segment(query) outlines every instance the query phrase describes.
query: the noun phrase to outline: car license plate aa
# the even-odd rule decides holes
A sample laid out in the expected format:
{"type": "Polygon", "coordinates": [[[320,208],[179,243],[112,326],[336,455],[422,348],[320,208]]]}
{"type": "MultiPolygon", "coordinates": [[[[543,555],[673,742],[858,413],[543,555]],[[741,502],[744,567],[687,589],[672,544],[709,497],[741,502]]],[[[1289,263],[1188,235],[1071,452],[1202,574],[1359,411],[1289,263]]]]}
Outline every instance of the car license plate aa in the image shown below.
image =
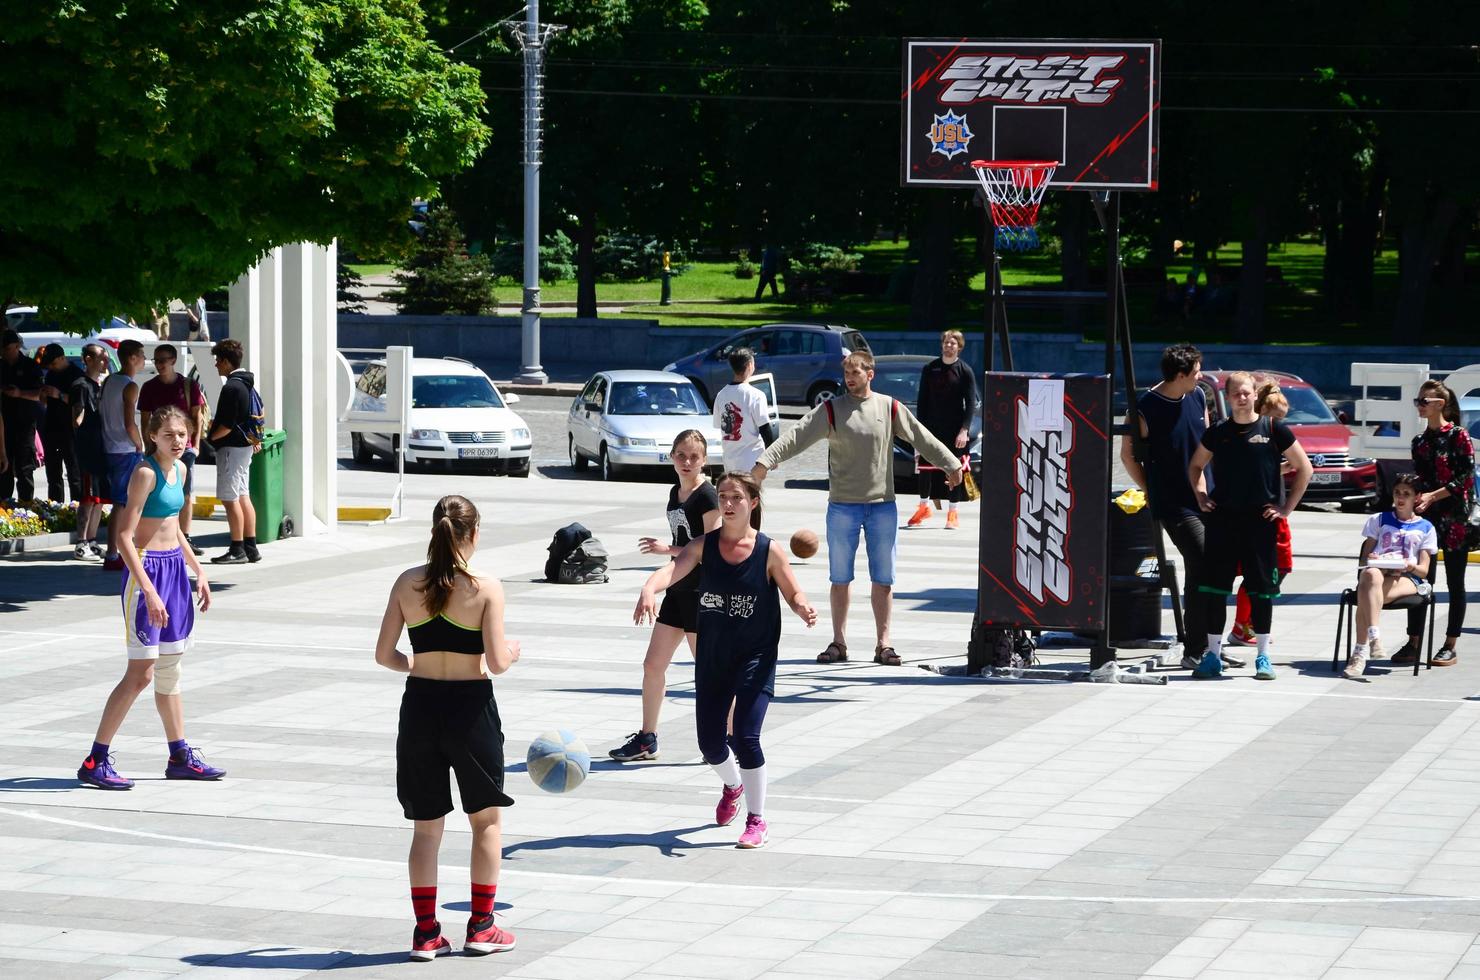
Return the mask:
{"type": "Polygon", "coordinates": [[[459,448],[459,458],[465,459],[470,458],[495,458],[499,456],[499,448],[495,447],[468,447],[466,448],[459,448]]]}
{"type": "Polygon", "coordinates": [[[666,453],[658,453],[658,462],[663,463],[669,462],[669,455],[666,453]]]}
{"type": "Polygon", "coordinates": [[[1312,475],[1310,483],[1315,484],[1339,484],[1342,478],[1342,474],[1335,472],[1317,472],[1312,475]]]}

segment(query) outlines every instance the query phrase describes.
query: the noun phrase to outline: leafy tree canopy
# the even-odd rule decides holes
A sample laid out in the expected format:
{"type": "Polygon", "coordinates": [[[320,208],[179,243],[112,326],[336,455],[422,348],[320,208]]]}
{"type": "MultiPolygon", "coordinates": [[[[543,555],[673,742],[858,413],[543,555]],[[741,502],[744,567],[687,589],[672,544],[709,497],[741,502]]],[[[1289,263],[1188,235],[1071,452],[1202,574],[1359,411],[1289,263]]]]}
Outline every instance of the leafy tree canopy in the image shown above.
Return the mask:
{"type": "Polygon", "coordinates": [[[490,131],[480,119],[484,98],[476,68],[452,63],[428,40],[418,3],[406,0],[37,0],[8,8],[0,64],[0,124],[6,134],[6,164],[0,171],[0,290],[42,306],[43,315],[82,329],[103,317],[176,296],[192,296],[236,278],[273,247],[297,241],[327,242],[339,235],[370,246],[401,233],[411,200],[435,193],[439,180],[469,166],[488,142],[490,131]]]}

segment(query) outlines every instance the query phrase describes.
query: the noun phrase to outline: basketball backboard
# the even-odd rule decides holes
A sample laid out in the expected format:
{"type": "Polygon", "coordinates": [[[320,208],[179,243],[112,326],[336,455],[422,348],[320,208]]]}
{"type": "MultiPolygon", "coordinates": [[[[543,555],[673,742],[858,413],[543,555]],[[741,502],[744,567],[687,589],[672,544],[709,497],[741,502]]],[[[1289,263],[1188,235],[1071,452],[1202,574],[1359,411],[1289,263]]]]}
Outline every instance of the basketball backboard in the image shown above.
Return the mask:
{"type": "Polygon", "coordinates": [[[978,186],[970,165],[976,159],[1054,161],[1059,165],[1048,186],[1059,189],[1156,190],[1158,169],[1160,41],[905,39],[902,127],[902,184],[906,186],[978,186]]]}

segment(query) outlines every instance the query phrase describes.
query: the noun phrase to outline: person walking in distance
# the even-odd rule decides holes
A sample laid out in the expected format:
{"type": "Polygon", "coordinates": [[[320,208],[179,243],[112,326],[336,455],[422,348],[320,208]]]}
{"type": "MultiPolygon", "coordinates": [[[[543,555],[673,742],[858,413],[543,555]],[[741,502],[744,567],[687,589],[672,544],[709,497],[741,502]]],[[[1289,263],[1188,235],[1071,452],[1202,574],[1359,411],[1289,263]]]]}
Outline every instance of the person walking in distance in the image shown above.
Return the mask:
{"type": "Polygon", "coordinates": [[[197,449],[208,419],[207,401],[198,382],[179,373],[176,369],[177,351],[174,345],[166,343],[156,346],[152,358],[158,376],[143,383],[139,394],[138,405],[141,415],[146,416],[159,408],[169,405],[179,407],[189,420],[190,439],[182,460],[186,468],[185,501],[179,516],[181,528],[188,545],[197,557],[204,553],[191,537],[193,472],[197,456],[197,449]]]}
{"type": "Polygon", "coordinates": [[[209,341],[211,337],[208,322],[208,315],[205,297],[199,297],[185,308],[188,321],[188,339],[192,341],[209,341]]]}
{"type": "Polygon", "coordinates": [[[4,451],[9,464],[0,474],[0,501],[14,498],[27,502],[35,497],[34,474],[37,464],[35,445],[38,409],[43,381],[40,369],[34,361],[20,354],[20,335],[15,330],[7,329],[0,333],[0,414],[3,418],[5,446],[4,451]]]}
{"type": "Polygon", "coordinates": [[[215,343],[211,349],[218,374],[225,378],[218,400],[215,417],[211,420],[209,438],[216,451],[217,495],[227,513],[230,536],[228,551],[211,559],[214,564],[238,564],[261,561],[255,536],[256,514],[249,492],[250,468],[253,455],[258,449],[247,436],[246,429],[250,422],[252,389],[255,381],[253,374],[241,368],[244,351],[239,341],[228,339],[215,343]]]}
{"type": "Polygon", "coordinates": [[[766,245],[763,249],[760,263],[758,283],[754,296],[754,300],[759,301],[762,297],[764,289],[769,285],[773,299],[778,295],[777,280],[781,262],[780,251],[775,245],[766,245]]]}
{"type": "Polygon", "coordinates": [[[1241,574],[1249,589],[1252,622],[1256,635],[1255,679],[1272,680],[1276,677],[1268,656],[1273,601],[1279,594],[1277,544],[1279,519],[1290,517],[1305,492],[1313,470],[1310,461],[1287,424],[1257,415],[1254,378],[1242,371],[1230,373],[1224,386],[1231,416],[1206,430],[1187,470],[1191,487],[1202,488],[1207,464],[1213,464],[1216,476],[1211,494],[1204,489],[1195,490],[1199,508],[1207,517],[1207,570],[1200,588],[1205,609],[1208,649],[1193,676],[1215,677],[1222,673],[1221,649],[1229,595],[1235,578],[1241,574]],[[1294,482],[1286,496],[1282,476],[1282,455],[1294,465],[1294,482]]]}
{"type": "MultiPolygon", "coordinates": [[[[1209,425],[1204,391],[1200,386],[1202,353],[1192,344],[1175,344],[1163,349],[1160,364],[1162,379],[1138,398],[1135,413],[1136,439],[1129,434],[1121,438],[1120,459],[1133,482],[1147,494],[1153,517],[1182,556],[1185,625],[1183,669],[1196,669],[1206,649],[1205,597],[1199,589],[1205,580],[1207,557],[1205,516],[1199,508],[1196,493],[1206,489],[1205,481],[1194,488],[1187,480],[1188,467],[1209,425]]],[[[1227,654],[1223,662],[1230,667],[1243,667],[1246,662],[1227,654]]]]}
{"type": "MultiPolygon", "coordinates": [[[[134,377],[143,366],[145,357],[142,344],[134,340],[121,341],[117,351],[121,370],[105,378],[100,394],[100,411],[109,482],[107,494],[116,509],[127,507],[132,475],[144,454],[145,450],[137,409],[139,389],[134,377]]],[[[121,570],[124,566],[119,544],[119,521],[110,520],[108,527],[108,544],[104,569],[121,570]]]]}
{"type": "Polygon", "coordinates": [[[759,484],[769,470],[824,438],[828,442],[829,494],[826,523],[829,563],[832,639],[816,662],[829,664],[848,660],[845,632],[855,560],[861,534],[866,544],[876,636],[874,663],[897,666],[902,662],[890,642],[898,521],[894,490],[892,453],[894,439],[905,441],[945,472],[946,487],[954,488],[962,481],[962,462],[895,399],[871,391],[875,359],[866,351],[853,351],[844,360],[843,373],[846,393],[813,409],[764,452],[752,472],[759,484]]]}
{"type": "MultiPolygon", "coordinates": [[[[656,616],[643,664],[641,728],[620,747],[609,752],[610,758],[623,762],[657,758],[659,753],[656,729],[666,687],[666,671],[679,644],[687,640],[692,654],[697,647],[698,573],[691,573],[685,580],[672,583],[656,616]]],[[[692,429],[679,433],[670,450],[678,481],[669,491],[666,513],[672,540],[666,544],[648,536],[639,540],[639,550],[644,554],[677,556],[690,541],[718,528],[721,518],[716,490],[704,477],[708,443],[703,433],[692,429]]]]}
{"type": "Polygon", "coordinates": [[[74,428],[74,445],[82,473],[82,491],[77,518],[78,541],[74,549],[74,558],[84,561],[100,561],[105,559],[104,550],[95,542],[104,504],[109,502],[110,484],[100,408],[103,377],[107,371],[108,361],[104,348],[95,343],[87,343],[81,350],[86,373],[74,381],[69,391],[69,406],[74,428]]]}
{"type": "MultiPolygon", "coordinates": [[[[964,467],[969,462],[970,427],[977,408],[977,390],[973,372],[960,358],[965,346],[964,334],[958,330],[947,330],[941,336],[941,357],[928,363],[921,371],[916,409],[919,420],[937,441],[954,448],[964,467]]],[[[949,500],[946,521],[947,530],[959,527],[958,503],[967,499],[964,483],[947,488],[942,471],[917,458],[920,503],[907,523],[909,527],[917,527],[930,517],[932,503],[937,510],[942,499],[949,500]]]]}
{"type": "Polygon", "coordinates": [[[129,790],[134,784],[114,769],[109,746],[136,699],[152,681],[169,751],[165,774],[166,779],[218,780],[226,771],[207,764],[185,739],[181,684],[181,658],[192,646],[194,615],[191,586],[187,572],[195,574],[194,597],[202,613],[210,608],[211,594],[203,569],[184,543],[177,516],[183,494],[184,469],[179,460],[188,440],[188,421],[180,410],[168,406],[152,414],[146,428],[155,451],[137,464],[129,479],[127,504],[115,509],[113,523],[120,527],[119,544],[127,571],[123,579],[122,608],[128,661],[125,674],[108,697],[91,750],[76,774],[81,784],[107,790],[129,790]]]}
{"type": "Polygon", "coordinates": [[[722,793],[716,808],[716,823],[726,827],[737,815],[742,794],[749,814],[737,846],[743,849],[760,848],[767,842],[769,827],[764,817],[767,783],[765,758],[759,737],[774,688],[781,625],[779,594],[808,627],[815,625],[816,613],[797,584],[786,553],[757,530],[761,503],[759,484],[747,473],[726,473],[717,485],[722,518],[720,528],[690,542],[673,562],[652,574],[645,582],[634,613],[634,622],[640,625],[651,620],[658,607],[656,595],[698,571],[698,645],[695,664],[695,723],[699,751],[722,781],[722,793]],[[733,736],[725,734],[733,704],[733,736]]]}
{"type": "Polygon", "coordinates": [[[391,589],[375,648],[376,664],[408,675],[400,707],[396,752],[396,791],[406,819],[414,822],[408,862],[412,905],[416,920],[409,959],[427,962],[452,951],[437,918],[438,857],[446,815],[453,810],[450,773],[455,774],[461,803],[471,828],[471,913],[466,927],[464,954],[480,955],[514,949],[515,937],[493,923],[501,858],[501,809],[515,803],[504,791],[504,736],[490,675],[503,675],[520,657],[520,644],[504,635],[504,595],[499,579],[472,571],[470,564],[479,542],[480,517],[475,505],[460,495],[445,495],[435,505],[426,563],[402,572],[391,589]],[[397,648],[404,626],[412,649],[408,655],[397,648]]]}
{"type": "Polygon", "coordinates": [[[69,404],[72,385],[84,373],[67,358],[60,344],[49,344],[42,350],[39,361],[46,371],[41,393],[46,406],[40,434],[44,451],[48,499],[60,503],[68,501],[80,502],[82,494],[82,477],[76,452],[71,413],[69,404]]]}
{"type": "MultiPolygon", "coordinates": [[[[1465,577],[1470,553],[1480,543],[1471,538],[1467,518],[1475,502],[1475,456],[1473,443],[1461,419],[1458,401],[1452,389],[1432,379],[1421,386],[1414,403],[1426,427],[1412,442],[1412,455],[1419,491],[1414,510],[1434,524],[1443,561],[1448,599],[1446,637],[1441,649],[1433,655],[1433,667],[1449,667],[1457,663],[1457,643],[1462,630],[1466,611],[1465,577]]],[[[1407,643],[1392,657],[1393,663],[1415,663],[1420,653],[1424,610],[1418,609],[1409,611],[1407,643]]],[[[1427,581],[1436,582],[1437,562],[1431,564],[1427,581]]]]}
{"type": "Polygon", "coordinates": [[[1410,472],[1397,475],[1393,482],[1391,510],[1368,517],[1363,529],[1363,543],[1360,550],[1356,611],[1355,642],[1343,674],[1349,679],[1361,679],[1368,659],[1382,659],[1385,655],[1380,640],[1379,618],[1383,606],[1405,596],[1431,594],[1432,586],[1428,579],[1438,546],[1436,530],[1431,522],[1417,515],[1414,510],[1418,495],[1418,477],[1410,472]]]}
{"type": "Polygon", "coordinates": [[[777,433],[770,420],[768,403],[763,392],[748,382],[754,371],[754,355],[749,348],[738,348],[727,356],[733,373],[733,380],[715,395],[713,413],[713,424],[720,432],[725,472],[750,472],[766,447],[776,441],[777,433]]]}

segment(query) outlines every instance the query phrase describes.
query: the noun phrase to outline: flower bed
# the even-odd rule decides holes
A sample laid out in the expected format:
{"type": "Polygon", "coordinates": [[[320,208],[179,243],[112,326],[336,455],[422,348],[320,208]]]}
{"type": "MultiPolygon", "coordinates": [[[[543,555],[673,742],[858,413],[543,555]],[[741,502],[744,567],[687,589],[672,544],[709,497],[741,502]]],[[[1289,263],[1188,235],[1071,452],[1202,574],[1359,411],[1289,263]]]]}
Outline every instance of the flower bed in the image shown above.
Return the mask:
{"type": "MultiPolygon", "coordinates": [[[[49,501],[34,500],[14,505],[0,504],[0,540],[48,534],[71,532],[76,531],[78,507],[76,502],[61,504],[49,501]]],[[[104,522],[109,508],[105,507],[104,522]]]]}

